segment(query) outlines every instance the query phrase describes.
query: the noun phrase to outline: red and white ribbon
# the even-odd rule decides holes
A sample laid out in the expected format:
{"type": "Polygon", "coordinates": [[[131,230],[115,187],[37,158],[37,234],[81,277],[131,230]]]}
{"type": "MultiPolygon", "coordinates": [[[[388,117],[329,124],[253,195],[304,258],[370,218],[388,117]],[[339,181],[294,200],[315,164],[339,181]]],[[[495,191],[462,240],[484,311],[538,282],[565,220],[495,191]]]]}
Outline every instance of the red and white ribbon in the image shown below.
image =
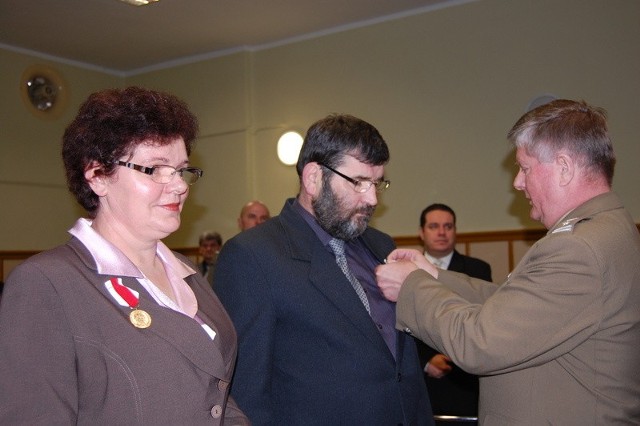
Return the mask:
{"type": "Polygon", "coordinates": [[[121,278],[115,278],[115,277],[105,282],[105,286],[109,293],[119,305],[125,307],[129,307],[133,309],[137,307],[139,303],[139,293],[136,291],[128,287],[123,285],[121,278]]]}

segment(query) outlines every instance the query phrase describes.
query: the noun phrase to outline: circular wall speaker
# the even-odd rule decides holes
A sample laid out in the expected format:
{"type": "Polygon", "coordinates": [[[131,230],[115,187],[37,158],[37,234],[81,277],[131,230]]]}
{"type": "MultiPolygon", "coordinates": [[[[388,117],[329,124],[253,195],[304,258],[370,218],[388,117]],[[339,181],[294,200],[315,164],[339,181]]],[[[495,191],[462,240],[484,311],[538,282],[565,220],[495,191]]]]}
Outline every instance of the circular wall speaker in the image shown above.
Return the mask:
{"type": "Polygon", "coordinates": [[[33,114],[41,118],[58,118],[67,106],[69,98],[69,91],[66,83],[60,73],[54,69],[50,67],[42,65],[33,65],[24,71],[21,78],[20,89],[22,99],[28,110],[33,114]]]}

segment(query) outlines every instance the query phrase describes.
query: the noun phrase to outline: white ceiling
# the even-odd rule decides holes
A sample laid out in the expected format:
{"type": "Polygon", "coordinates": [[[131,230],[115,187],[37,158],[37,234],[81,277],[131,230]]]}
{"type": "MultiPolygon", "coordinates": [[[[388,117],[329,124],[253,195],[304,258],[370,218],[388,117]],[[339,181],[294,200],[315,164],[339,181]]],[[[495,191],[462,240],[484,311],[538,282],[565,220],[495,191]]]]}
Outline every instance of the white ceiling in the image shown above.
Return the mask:
{"type": "Polygon", "coordinates": [[[0,48],[42,56],[123,75],[189,62],[245,49],[258,49],[290,41],[369,24],[465,2],[470,0],[161,0],[148,6],[136,7],[114,0],[0,0],[0,48]]]}

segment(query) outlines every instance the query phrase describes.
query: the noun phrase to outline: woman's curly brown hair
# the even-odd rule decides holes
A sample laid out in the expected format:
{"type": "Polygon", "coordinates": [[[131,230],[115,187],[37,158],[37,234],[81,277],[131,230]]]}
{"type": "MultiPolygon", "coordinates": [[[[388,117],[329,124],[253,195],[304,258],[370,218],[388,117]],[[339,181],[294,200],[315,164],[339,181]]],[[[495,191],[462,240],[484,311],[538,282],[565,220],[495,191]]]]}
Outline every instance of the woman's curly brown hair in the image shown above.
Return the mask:
{"type": "Polygon", "coordinates": [[[94,93],[82,104],[76,117],[66,129],[63,137],[62,154],[69,190],[87,211],[90,217],[95,217],[99,204],[99,197],[93,192],[85,178],[85,171],[96,163],[101,165],[99,173],[108,176],[115,174],[116,161],[126,156],[131,156],[139,144],[150,141],[154,144],[167,145],[180,136],[184,140],[187,154],[190,154],[198,131],[197,119],[190,111],[184,102],[172,95],[137,87],[130,87],[123,89],[110,89],[94,93]]]}

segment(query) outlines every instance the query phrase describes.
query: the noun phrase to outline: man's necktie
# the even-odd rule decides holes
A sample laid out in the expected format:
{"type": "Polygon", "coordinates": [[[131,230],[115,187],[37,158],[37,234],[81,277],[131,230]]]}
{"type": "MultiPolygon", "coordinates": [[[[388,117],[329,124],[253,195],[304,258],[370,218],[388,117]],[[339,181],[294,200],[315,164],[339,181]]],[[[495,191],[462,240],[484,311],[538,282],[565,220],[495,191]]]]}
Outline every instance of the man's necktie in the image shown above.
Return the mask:
{"type": "Polygon", "coordinates": [[[371,313],[369,303],[364,290],[361,284],[348,267],[347,260],[345,255],[344,240],[333,238],[329,243],[336,257],[336,262],[353,287],[369,314],[371,313]]]}

